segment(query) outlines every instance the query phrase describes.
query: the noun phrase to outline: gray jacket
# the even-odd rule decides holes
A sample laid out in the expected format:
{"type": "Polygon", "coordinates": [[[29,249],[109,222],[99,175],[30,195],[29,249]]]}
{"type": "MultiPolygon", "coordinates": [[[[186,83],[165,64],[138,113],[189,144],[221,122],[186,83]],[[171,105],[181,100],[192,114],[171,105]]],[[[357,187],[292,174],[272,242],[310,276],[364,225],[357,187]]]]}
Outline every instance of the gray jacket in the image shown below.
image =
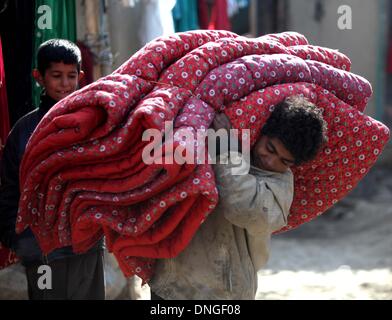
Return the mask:
{"type": "Polygon", "coordinates": [[[271,233],[280,229],[287,224],[287,218],[293,197],[293,176],[290,170],[283,174],[267,171],[251,166],[249,172],[244,171],[242,175],[232,175],[232,164],[216,164],[214,168],[220,197],[219,204],[202,225],[186,249],[175,258],[158,260],[157,267],[153,278],[150,283],[151,290],[159,296],[165,299],[254,299],[257,289],[257,272],[264,266],[268,259],[271,233]]]}

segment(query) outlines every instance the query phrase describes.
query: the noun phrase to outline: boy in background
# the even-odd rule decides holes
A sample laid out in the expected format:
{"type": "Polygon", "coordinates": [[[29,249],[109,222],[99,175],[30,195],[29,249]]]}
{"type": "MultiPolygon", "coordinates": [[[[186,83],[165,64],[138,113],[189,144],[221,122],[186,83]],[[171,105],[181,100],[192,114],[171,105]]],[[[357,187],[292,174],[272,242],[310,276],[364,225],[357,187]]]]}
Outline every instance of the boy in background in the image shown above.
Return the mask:
{"type": "Polygon", "coordinates": [[[79,48],[71,41],[60,39],[52,39],[43,43],[37,51],[37,61],[38,69],[33,69],[33,77],[43,88],[39,107],[18,120],[8,136],[4,150],[1,171],[0,202],[0,240],[4,246],[8,247],[15,251],[25,268],[27,278],[29,299],[35,300],[58,299],[105,299],[102,240],[86,253],[78,255],[73,253],[72,247],[66,247],[55,250],[48,255],[44,257],[30,227],[18,236],[15,232],[15,227],[20,195],[19,187],[19,168],[28,140],[40,121],[53,105],[77,90],[79,82],[84,75],[81,69],[81,54],[79,48]],[[38,267],[45,264],[51,266],[52,289],[39,289],[37,280],[43,275],[38,273],[38,267]]]}

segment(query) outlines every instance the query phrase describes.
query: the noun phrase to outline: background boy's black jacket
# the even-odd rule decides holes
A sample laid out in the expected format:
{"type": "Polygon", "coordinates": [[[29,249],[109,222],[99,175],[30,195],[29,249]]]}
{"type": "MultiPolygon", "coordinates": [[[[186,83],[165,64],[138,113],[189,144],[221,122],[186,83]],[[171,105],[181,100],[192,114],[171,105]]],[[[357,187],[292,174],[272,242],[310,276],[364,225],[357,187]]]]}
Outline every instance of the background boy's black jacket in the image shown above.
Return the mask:
{"type": "MultiPolygon", "coordinates": [[[[34,236],[30,228],[29,228],[19,235],[16,235],[15,228],[19,200],[20,196],[19,175],[19,170],[22,158],[28,141],[33,132],[42,118],[56,102],[56,101],[45,95],[41,96],[41,103],[38,108],[19,119],[11,131],[7,139],[3,154],[1,165],[0,206],[0,240],[4,246],[8,247],[14,250],[24,265],[41,261],[46,262],[68,256],[73,255],[72,247],[67,247],[55,250],[47,256],[44,261],[42,253],[34,236]]],[[[101,242],[90,251],[96,250],[102,247],[101,242]]]]}

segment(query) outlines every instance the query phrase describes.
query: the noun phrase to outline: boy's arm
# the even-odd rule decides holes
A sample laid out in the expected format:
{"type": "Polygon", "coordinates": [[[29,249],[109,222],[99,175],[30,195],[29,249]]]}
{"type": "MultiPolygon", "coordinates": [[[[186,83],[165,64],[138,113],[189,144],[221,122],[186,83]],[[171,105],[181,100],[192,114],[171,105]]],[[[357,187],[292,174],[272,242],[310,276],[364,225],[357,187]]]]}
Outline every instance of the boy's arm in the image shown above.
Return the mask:
{"type": "MultiPolygon", "coordinates": [[[[271,233],[280,229],[287,224],[287,218],[293,197],[293,176],[290,170],[283,174],[266,171],[260,171],[263,173],[253,175],[245,171],[240,175],[233,175],[231,170],[235,165],[227,164],[217,164],[215,167],[216,178],[219,191],[219,205],[223,206],[225,218],[235,225],[245,229],[251,234],[255,234],[268,232],[271,233]]],[[[241,154],[231,152],[231,157],[241,157],[241,154]]],[[[224,154],[221,159],[228,156],[228,154],[224,154]]]]}
{"type": "Polygon", "coordinates": [[[19,159],[17,149],[18,151],[18,135],[17,130],[12,130],[7,140],[3,153],[0,175],[1,179],[0,190],[0,241],[7,247],[11,247],[16,236],[15,227],[20,194],[19,187],[19,159]]]}

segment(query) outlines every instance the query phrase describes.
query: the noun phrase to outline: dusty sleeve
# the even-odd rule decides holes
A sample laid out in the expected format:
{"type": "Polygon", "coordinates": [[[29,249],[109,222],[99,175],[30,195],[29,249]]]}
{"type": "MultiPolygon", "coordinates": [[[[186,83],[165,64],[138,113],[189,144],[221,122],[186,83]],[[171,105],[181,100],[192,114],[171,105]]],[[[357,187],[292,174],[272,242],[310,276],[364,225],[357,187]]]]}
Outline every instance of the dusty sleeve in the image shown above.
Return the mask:
{"type": "MultiPolygon", "coordinates": [[[[238,174],[238,167],[235,175],[232,170],[235,165],[229,164],[216,164],[214,168],[219,192],[219,204],[222,208],[226,219],[235,225],[245,229],[251,234],[265,233],[267,232],[271,233],[281,228],[287,224],[287,218],[293,197],[293,177],[290,169],[285,173],[276,173],[257,169],[249,172],[244,165],[243,171],[238,174]]],[[[230,157],[239,161],[241,154],[231,152],[230,157]]],[[[221,162],[224,161],[228,154],[221,156],[221,162]]]]}

